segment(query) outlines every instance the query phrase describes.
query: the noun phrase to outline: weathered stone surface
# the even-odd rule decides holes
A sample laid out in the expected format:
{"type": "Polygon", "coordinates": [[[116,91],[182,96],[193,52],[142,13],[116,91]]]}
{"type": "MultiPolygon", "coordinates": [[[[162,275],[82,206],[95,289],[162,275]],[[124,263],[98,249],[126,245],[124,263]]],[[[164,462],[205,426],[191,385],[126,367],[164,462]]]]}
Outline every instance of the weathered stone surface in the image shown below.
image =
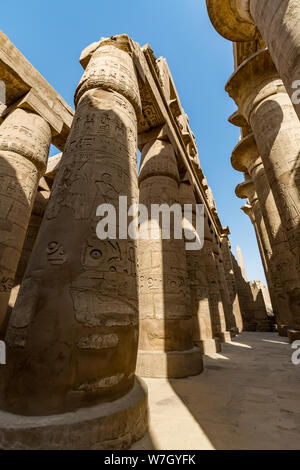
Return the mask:
{"type": "Polygon", "coordinates": [[[252,41],[259,38],[260,33],[269,49],[273,61],[286,88],[287,92],[292,100],[299,119],[300,117],[300,104],[292,97],[295,93],[295,88],[294,84],[299,81],[300,73],[300,32],[299,28],[300,16],[300,5],[298,0],[206,0],[209,15],[212,23],[218,32],[226,38],[232,41],[252,41]]]}
{"type": "MultiPolygon", "coordinates": [[[[262,245],[262,252],[266,260],[267,272],[271,271],[272,267],[271,266],[272,251],[261,210],[254,184],[251,178],[247,176],[245,182],[237,186],[236,191],[236,195],[241,198],[248,198],[253,212],[253,223],[255,224],[255,228],[258,234],[259,239],[262,245]]],[[[260,297],[258,299],[258,293],[252,289],[252,285],[250,284],[253,296],[253,301],[254,309],[253,318],[257,325],[256,330],[260,329],[261,331],[270,331],[270,326],[268,322],[266,330],[262,327],[268,319],[266,309],[261,292],[259,293],[260,297]]],[[[279,316],[280,310],[274,312],[279,316]]],[[[272,275],[269,276],[272,280],[272,275]]]]}
{"type": "Polygon", "coordinates": [[[216,337],[221,341],[227,340],[231,336],[226,335],[226,324],[223,304],[222,301],[219,283],[219,279],[214,252],[214,242],[213,240],[216,236],[213,231],[210,222],[206,215],[205,220],[205,239],[203,248],[205,260],[206,270],[209,292],[209,303],[214,335],[216,337]]]}
{"type": "Polygon", "coordinates": [[[233,167],[238,170],[243,172],[248,171],[252,178],[259,201],[259,205],[270,245],[271,252],[265,255],[268,259],[268,270],[271,280],[273,292],[272,291],[273,303],[278,316],[280,312],[281,322],[281,326],[286,325],[293,324],[292,316],[289,305],[289,293],[296,287],[298,282],[296,262],[290,251],[277,208],[266,174],[261,158],[259,156],[255,140],[253,134],[249,134],[248,136],[241,140],[233,152],[231,160],[233,167]]]}
{"type": "Polygon", "coordinates": [[[0,275],[0,328],[4,321],[11,291],[14,285],[14,280],[27,230],[39,180],[45,171],[51,140],[51,130],[49,124],[40,116],[24,109],[16,108],[6,118],[0,129],[0,176],[1,180],[0,229],[0,248],[1,252],[0,275]]]}
{"type": "MultiPolygon", "coordinates": [[[[201,351],[197,348],[193,350],[192,315],[190,304],[190,293],[186,262],[185,245],[183,239],[175,239],[173,223],[171,223],[171,235],[169,239],[163,237],[161,224],[157,219],[157,239],[151,238],[151,225],[156,222],[153,218],[144,230],[144,234],[148,233],[149,240],[139,239],[138,244],[139,250],[140,334],[137,373],[142,376],[161,376],[163,370],[171,378],[176,372],[176,377],[199,374],[202,370],[202,362],[201,351]],[[194,360],[186,360],[182,358],[185,354],[189,357],[193,356],[194,360]],[[175,360],[179,357],[177,367],[175,360]],[[157,360],[153,359],[155,353],[157,360]]],[[[179,201],[179,177],[176,158],[172,145],[166,141],[158,140],[152,140],[143,148],[139,180],[140,193],[139,201],[148,208],[149,218],[151,213],[151,204],[166,204],[170,206],[179,201]]]]}
{"type": "Polygon", "coordinates": [[[230,232],[227,226],[223,232],[221,239],[222,257],[223,259],[225,275],[227,283],[227,287],[230,301],[232,308],[232,313],[234,318],[231,319],[230,326],[230,331],[241,332],[243,329],[243,323],[241,307],[236,277],[234,272],[231,251],[231,246],[230,241],[228,236],[230,232]]]}
{"type": "Polygon", "coordinates": [[[86,408],[82,408],[73,412],[50,416],[32,417],[20,416],[0,411],[0,449],[6,450],[121,450],[129,448],[132,444],[143,437],[148,421],[147,388],[141,379],[136,379],[134,386],[128,394],[111,403],[102,403],[86,408]]]}
{"type": "MultiPolygon", "coordinates": [[[[83,408],[98,406],[108,423],[108,432],[112,421],[113,433],[105,433],[105,427],[95,422],[95,436],[88,434],[83,447],[91,445],[114,447],[113,440],[122,438],[130,432],[135,436],[134,429],[142,419],[139,436],[146,430],[145,414],[147,409],[144,391],[134,396],[134,402],[129,398],[134,386],[138,333],[138,311],[136,269],[136,247],[133,239],[99,240],[96,235],[97,218],[96,209],[102,203],[111,203],[119,211],[119,195],[128,196],[129,203],[137,201],[137,115],[140,111],[140,100],[135,68],[130,53],[131,42],[127,36],[123,35],[102,42],[92,56],[75,95],[76,111],[72,127],[37,240],[10,320],[6,338],[8,349],[8,366],[1,371],[0,408],[5,412],[30,416],[58,415],[64,420],[64,414],[72,411],[80,417],[83,408]],[[124,399],[125,419],[114,419],[114,406],[124,399]]],[[[65,448],[73,447],[73,425],[66,420],[65,448]]],[[[130,437],[124,443],[117,441],[120,447],[128,446],[134,438],[130,437]]],[[[19,446],[26,445],[26,434],[21,434],[19,446]]],[[[79,431],[84,434],[81,421],[79,431]]]]}
{"type": "Polygon", "coordinates": [[[14,280],[14,286],[11,292],[9,300],[8,308],[5,319],[2,326],[2,336],[4,337],[7,325],[9,321],[10,314],[15,304],[16,300],[26,269],[29,260],[38,234],[50,195],[50,188],[49,184],[43,176],[39,182],[38,188],[34,202],[30,218],[26,235],[14,280]]]}
{"type": "MultiPolygon", "coordinates": [[[[187,268],[190,282],[191,303],[193,323],[193,340],[195,345],[200,347],[203,353],[208,353],[220,351],[220,345],[218,340],[214,338],[210,308],[209,297],[209,290],[206,269],[204,248],[198,250],[186,251],[187,268]]],[[[189,220],[193,220],[193,225],[190,230],[196,231],[196,198],[192,187],[188,180],[184,180],[179,187],[179,196],[180,202],[183,206],[188,204],[192,206],[192,212],[189,216],[189,220]]]]}
{"type": "Polygon", "coordinates": [[[283,229],[289,244],[291,252],[297,263],[297,269],[298,285],[289,292],[289,305],[294,319],[299,318],[298,305],[300,270],[300,216],[299,173],[300,123],[280,78],[267,50],[262,50],[243,62],[227,84],[226,89],[235,100],[241,112],[251,125],[255,139],[278,211],[283,229]]]}
{"type": "Polygon", "coordinates": [[[37,105],[37,98],[39,111],[41,111],[41,103],[44,103],[43,109],[47,114],[51,113],[53,123],[54,119],[58,126],[53,134],[52,139],[53,144],[61,150],[63,150],[71,127],[74,111],[54,89],[49,84],[42,76],[27,60],[2,31],[0,31],[0,79],[4,82],[6,90],[5,96],[6,100],[5,104],[9,107],[13,105],[21,99],[22,101],[26,94],[31,96],[30,103],[31,109],[37,105]]]}

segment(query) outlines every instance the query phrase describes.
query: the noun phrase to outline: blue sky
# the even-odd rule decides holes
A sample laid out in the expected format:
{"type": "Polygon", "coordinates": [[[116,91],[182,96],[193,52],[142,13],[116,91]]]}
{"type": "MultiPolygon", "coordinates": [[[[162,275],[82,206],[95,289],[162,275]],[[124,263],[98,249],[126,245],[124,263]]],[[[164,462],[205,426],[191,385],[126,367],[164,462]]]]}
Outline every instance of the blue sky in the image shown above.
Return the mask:
{"type": "Polygon", "coordinates": [[[227,122],[227,118],[235,111],[235,105],[224,90],[225,83],[233,71],[232,44],[219,36],[210,23],[205,6],[205,0],[116,0],[112,1],[96,0],[83,1],[73,0],[16,0],[12,2],[1,2],[1,28],[25,56],[63,97],[72,106],[74,91],[83,71],[78,61],[82,49],[102,36],[126,33],[142,45],[149,42],[157,57],[166,57],[184,108],[189,117],[191,127],[196,136],[202,167],[213,190],[222,224],[230,226],[232,247],[234,252],[237,245],[241,246],[244,256],[249,279],[265,280],[253,228],[248,217],[241,212],[242,200],[235,198],[234,187],[243,180],[243,175],[233,170],[230,164],[230,155],[238,140],[239,130],[227,122]]]}

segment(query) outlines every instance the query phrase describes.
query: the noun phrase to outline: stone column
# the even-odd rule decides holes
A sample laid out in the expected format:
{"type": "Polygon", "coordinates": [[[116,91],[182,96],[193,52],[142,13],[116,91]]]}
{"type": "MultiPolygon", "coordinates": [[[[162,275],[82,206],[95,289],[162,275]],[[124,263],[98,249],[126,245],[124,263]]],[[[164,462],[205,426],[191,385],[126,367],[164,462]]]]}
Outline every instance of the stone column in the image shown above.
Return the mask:
{"type": "Polygon", "coordinates": [[[238,293],[239,300],[241,307],[242,316],[243,324],[243,330],[248,331],[256,331],[256,323],[253,323],[253,298],[249,283],[244,280],[241,269],[236,259],[232,253],[231,259],[232,257],[232,264],[236,281],[238,293]]]}
{"type": "Polygon", "coordinates": [[[287,332],[288,326],[294,326],[289,304],[289,297],[288,293],[297,287],[298,280],[295,260],[290,251],[281,222],[273,194],[271,190],[261,158],[259,156],[253,133],[242,139],[234,150],[231,159],[233,167],[239,171],[248,171],[252,178],[256,191],[259,200],[259,204],[273,254],[270,260],[271,266],[273,287],[275,291],[274,293],[277,298],[277,305],[280,310],[282,319],[285,319],[285,323],[278,326],[279,331],[284,330],[287,332]],[[287,323],[291,320],[291,324],[287,323]]]}
{"type": "Polygon", "coordinates": [[[293,102],[294,106],[299,118],[300,118],[300,94],[299,90],[300,70],[300,4],[298,0],[206,0],[209,14],[213,25],[219,33],[229,40],[237,42],[242,41],[250,41],[255,40],[258,36],[258,29],[270,51],[271,56],[276,67],[289,95],[293,102]]]}
{"type": "Polygon", "coordinates": [[[132,42],[126,34],[102,40],[82,54],[82,62],[86,68],[75,94],[76,111],[71,130],[36,243],[11,317],[6,338],[8,349],[8,367],[1,371],[0,390],[0,408],[10,414],[4,420],[0,417],[0,440],[2,448],[9,447],[9,436],[13,434],[17,447],[81,449],[126,449],[145,433],[147,422],[147,405],[146,392],[135,375],[138,340],[138,311],[135,242],[117,228],[114,236],[115,215],[127,218],[127,212],[119,204],[119,196],[127,197],[128,205],[137,200],[137,121],[141,108],[137,77],[132,58],[132,42]],[[110,231],[106,240],[100,232],[100,217],[98,207],[109,203],[110,231]]]}
{"type": "Polygon", "coordinates": [[[218,241],[215,245],[215,250],[214,252],[216,263],[218,273],[219,285],[223,306],[225,318],[227,332],[230,332],[231,335],[236,333],[235,327],[236,328],[235,320],[233,315],[233,311],[232,304],[230,300],[229,292],[226,280],[224,264],[222,254],[221,247],[221,243],[218,239],[218,241]]]}
{"type": "Polygon", "coordinates": [[[50,188],[44,177],[40,181],[38,187],[32,210],[31,215],[22,250],[15,276],[13,288],[10,295],[6,318],[2,325],[2,329],[0,329],[0,335],[5,335],[5,331],[8,323],[11,312],[15,304],[22,280],[37,237],[42,221],[50,194],[50,188]]]}
{"type": "Polygon", "coordinates": [[[204,252],[207,276],[208,281],[210,310],[213,326],[214,336],[218,338],[222,342],[231,342],[231,335],[226,329],[226,324],[224,308],[220,290],[219,277],[214,251],[216,251],[214,247],[215,243],[214,239],[216,236],[207,216],[206,214],[205,219],[205,231],[204,252]]]}
{"type": "Polygon", "coordinates": [[[264,248],[259,234],[251,204],[248,201],[248,203],[241,207],[241,209],[249,218],[253,226],[261,259],[265,275],[268,285],[270,291],[274,290],[273,289],[273,285],[270,277],[269,268],[264,250],[264,248]]]}
{"type": "Polygon", "coordinates": [[[52,134],[49,124],[45,119],[33,111],[18,106],[7,110],[5,119],[0,128],[0,178],[1,182],[0,197],[0,308],[0,328],[4,321],[9,299],[22,249],[39,180],[45,171],[48,157],[52,134]]]}
{"type": "MultiPolygon", "coordinates": [[[[255,225],[262,248],[262,251],[266,261],[267,269],[267,273],[266,277],[271,279],[270,287],[270,292],[274,309],[274,313],[275,317],[280,319],[280,323],[284,324],[280,316],[282,310],[278,298],[275,293],[275,286],[280,285],[280,281],[274,268],[272,262],[273,258],[273,254],[262,213],[254,184],[251,178],[247,177],[245,182],[237,186],[236,191],[236,195],[241,198],[248,198],[253,211],[253,216],[255,225]]],[[[266,319],[266,310],[261,311],[260,307],[256,315],[256,320],[259,322],[266,319]]]]}
{"type": "Polygon", "coordinates": [[[237,332],[241,332],[243,329],[243,325],[241,309],[240,303],[239,301],[237,285],[232,263],[231,246],[230,241],[228,236],[230,233],[228,227],[225,227],[221,238],[221,242],[222,254],[227,285],[230,301],[234,318],[234,320],[231,327],[237,332]]]}
{"type": "MultiPolygon", "coordinates": [[[[300,196],[299,192],[300,164],[299,154],[300,148],[300,123],[289,98],[267,50],[263,50],[252,56],[241,64],[238,70],[231,78],[227,84],[226,89],[239,106],[240,111],[251,125],[257,145],[276,204],[285,233],[292,253],[297,263],[297,276],[300,281],[300,196]]],[[[289,304],[294,319],[300,319],[299,305],[300,295],[300,284],[289,293],[289,304]]]]}
{"type": "MultiPolygon", "coordinates": [[[[221,348],[219,340],[214,337],[209,298],[209,287],[207,278],[205,252],[204,248],[197,250],[186,250],[187,267],[190,282],[191,302],[193,321],[193,336],[194,344],[200,348],[204,354],[209,354],[219,352],[221,348]]],[[[196,198],[192,187],[189,181],[183,181],[180,185],[179,189],[180,203],[193,206],[193,212],[190,217],[193,221],[193,231],[196,230],[195,222],[196,216],[196,198]]]]}
{"type": "Polygon", "coordinates": [[[176,157],[172,145],[166,141],[153,139],[143,147],[139,178],[140,203],[147,207],[149,220],[148,227],[144,227],[144,232],[150,239],[139,239],[139,290],[140,336],[137,369],[139,375],[147,377],[167,377],[180,378],[199,374],[203,368],[201,349],[193,346],[191,301],[187,270],[184,238],[174,239],[174,223],[179,223],[181,229],[181,208],[179,204],[179,176],[176,157]],[[170,231],[169,236],[164,231],[158,215],[153,214],[153,204],[159,205],[164,204],[169,207],[176,203],[180,213],[175,211],[174,222],[170,224],[170,231]]]}

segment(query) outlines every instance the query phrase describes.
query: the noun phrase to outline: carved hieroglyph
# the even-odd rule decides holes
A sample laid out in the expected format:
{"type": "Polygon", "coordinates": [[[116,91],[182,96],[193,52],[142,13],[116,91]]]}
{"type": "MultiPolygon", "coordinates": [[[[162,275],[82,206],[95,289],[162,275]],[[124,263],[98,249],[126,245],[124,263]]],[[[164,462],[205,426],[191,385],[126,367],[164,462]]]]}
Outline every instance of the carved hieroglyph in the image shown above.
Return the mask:
{"type": "MultiPolygon", "coordinates": [[[[187,271],[184,239],[174,239],[173,224],[171,222],[171,237],[163,240],[161,225],[158,220],[157,233],[157,239],[151,238],[151,224],[143,230],[149,230],[149,240],[140,239],[138,244],[139,248],[140,336],[137,369],[137,373],[142,376],[163,377],[182,377],[199,374],[202,370],[202,363],[201,352],[199,348],[193,348],[192,325],[192,317],[190,303],[190,294],[187,271]]],[[[140,203],[147,207],[151,222],[155,223],[151,218],[151,204],[167,204],[171,206],[179,201],[179,195],[178,191],[179,177],[175,153],[171,144],[161,140],[152,140],[143,147],[141,166],[139,177],[140,197],[140,203]]]]}
{"type": "Polygon", "coordinates": [[[18,265],[14,281],[14,286],[10,295],[7,313],[5,320],[2,326],[2,330],[4,335],[9,320],[10,314],[15,303],[25,271],[33,249],[42,221],[50,194],[50,188],[44,177],[40,180],[35,198],[27,231],[18,265]]]}
{"type": "MultiPolygon", "coordinates": [[[[280,78],[267,50],[263,50],[252,56],[242,64],[227,84],[226,88],[231,97],[235,100],[241,112],[251,125],[255,139],[277,207],[280,217],[292,254],[296,259],[298,282],[300,278],[300,202],[299,183],[300,161],[299,157],[300,147],[300,123],[280,78]]],[[[299,307],[300,291],[299,284],[289,293],[289,304],[294,317],[299,316],[299,307]]]]}
{"type": "Polygon", "coordinates": [[[51,140],[51,130],[49,124],[40,116],[32,112],[23,109],[17,108],[8,115],[0,128],[0,178],[1,182],[0,189],[1,196],[0,203],[0,329],[5,316],[11,291],[14,284],[14,280],[32,209],[39,181],[46,168],[51,140]]]}
{"type": "MultiPolygon", "coordinates": [[[[291,99],[295,93],[295,88],[294,84],[300,80],[300,5],[299,0],[206,0],[209,14],[212,23],[218,32],[226,38],[232,41],[251,41],[260,39],[260,33],[263,38],[270,51],[271,56],[291,99]]],[[[293,99],[293,104],[300,119],[300,105],[299,100],[293,99]]],[[[299,99],[299,92],[297,96],[299,99]]]]}
{"type": "Polygon", "coordinates": [[[215,236],[214,232],[209,223],[207,215],[205,215],[205,239],[203,248],[205,260],[206,270],[209,292],[209,302],[212,322],[214,335],[216,337],[221,341],[230,341],[230,333],[226,331],[226,325],[224,309],[220,290],[219,279],[219,274],[217,269],[216,260],[214,253],[214,243],[213,239],[215,236]]]}
{"type": "MultiPolygon", "coordinates": [[[[220,344],[218,340],[214,338],[209,299],[209,287],[207,277],[205,259],[204,248],[200,250],[186,250],[187,267],[190,283],[191,303],[193,322],[193,336],[194,344],[200,347],[204,354],[208,354],[220,351],[220,344]]],[[[196,227],[195,223],[196,215],[196,200],[192,185],[186,180],[180,183],[179,192],[180,201],[181,205],[188,204],[193,208],[188,220],[193,220],[193,225],[191,228],[195,233],[196,227]]]]}
{"type": "Polygon", "coordinates": [[[295,326],[292,319],[288,300],[288,292],[292,291],[297,285],[298,281],[296,264],[295,259],[292,255],[283,229],[278,211],[273,194],[270,188],[266,173],[255,142],[253,134],[249,134],[248,136],[241,140],[237,147],[234,149],[231,160],[234,168],[240,171],[248,171],[252,178],[259,201],[260,208],[271,249],[271,253],[268,257],[269,269],[272,285],[274,306],[279,314],[282,322],[286,325],[295,326]]]}
{"type": "MultiPolygon", "coordinates": [[[[273,254],[271,245],[269,239],[257,194],[254,184],[250,176],[246,174],[246,181],[237,186],[236,191],[237,196],[241,198],[248,198],[252,211],[253,223],[257,232],[263,255],[266,262],[268,275],[270,275],[272,296],[275,316],[279,319],[281,309],[279,304],[280,298],[275,295],[273,283],[278,275],[275,271],[272,258],[273,254]]],[[[266,308],[263,302],[260,302],[261,298],[257,301],[254,299],[253,311],[254,309],[253,318],[257,322],[257,327],[262,329],[265,325],[265,320],[267,320],[267,315],[266,308]],[[263,322],[263,326],[261,326],[261,322],[263,322]]],[[[277,284],[280,283],[280,279],[278,279],[277,284]]],[[[270,326],[266,325],[269,331],[270,326]]],[[[282,313],[286,315],[286,312],[282,313]]]]}
{"type": "Polygon", "coordinates": [[[230,302],[232,309],[233,318],[230,327],[234,331],[238,332],[242,332],[243,328],[243,321],[240,302],[238,292],[238,288],[234,272],[232,258],[231,249],[231,245],[228,236],[230,232],[228,228],[229,227],[225,227],[226,232],[223,232],[221,239],[221,243],[222,257],[224,265],[224,269],[228,292],[230,302]]]}
{"type": "MultiPolygon", "coordinates": [[[[8,371],[4,387],[1,379],[1,408],[16,413],[36,415],[57,414],[98,405],[99,420],[93,432],[86,435],[85,446],[90,448],[96,441],[99,448],[107,442],[108,448],[127,446],[145,432],[147,404],[144,391],[136,397],[140,384],[134,379],[138,341],[138,317],[135,242],[127,239],[101,240],[96,237],[96,227],[99,220],[96,216],[97,207],[104,202],[115,206],[118,215],[119,195],[127,196],[129,204],[137,201],[137,116],[140,112],[140,100],[136,72],[131,55],[131,41],[125,34],[100,42],[85,65],[86,69],[75,94],[76,111],[72,127],[46,212],[9,325],[6,339],[11,357],[12,368],[8,371]],[[132,403],[132,393],[138,401],[132,403]],[[130,406],[130,413],[125,411],[130,406]]],[[[76,429],[71,426],[65,444],[68,449],[72,444],[72,436],[76,429]]]]}
{"type": "Polygon", "coordinates": [[[226,329],[229,330],[234,331],[235,326],[236,328],[235,319],[233,313],[233,308],[229,294],[229,290],[227,284],[223,259],[221,248],[221,243],[219,239],[214,246],[214,252],[216,263],[217,271],[218,273],[219,285],[223,306],[226,324],[226,329]]]}

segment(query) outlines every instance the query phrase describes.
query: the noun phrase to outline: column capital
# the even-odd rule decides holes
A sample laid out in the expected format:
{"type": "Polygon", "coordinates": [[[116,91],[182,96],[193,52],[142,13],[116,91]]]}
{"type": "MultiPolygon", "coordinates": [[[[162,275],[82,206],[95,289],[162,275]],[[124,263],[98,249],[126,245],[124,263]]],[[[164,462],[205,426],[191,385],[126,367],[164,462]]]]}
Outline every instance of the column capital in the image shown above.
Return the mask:
{"type": "Polygon", "coordinates": [[[255,107],[259,105],[264,100],[270,96],[282,92],[287,93],[280,78],[267,48],[265,48],[252,55],[240,65],[227,82],[225,89],[229,95],[235,102],[244,118],[249,122],[251,113],[255,107]]]}
{"type": "Polygon", "coordinates": [[[138,116],[141,114],[141,101],[137,77],[137,67],[140,71],[141,65],[135,52],[136,48],[136,44],[125,34],[104,38],[98,42],[92,44],[83,51],[80,58],[80,62],[85,69],[84,73],[75,92],[75,105],[77,106],[80,100],[86,92],[92,89],[99,88],[103,90],[116,92],[122,95],[130,102],[138,116]]]}
{"type": "Polygon", "coordinates": [[[112,46],[124,51],[132,55],[134,48],[134,44],[131,38],[126,34],[121,34],[106,38],[102,37],[98,42],[94,42],[85,48],[81,53],[79,61],[83,68],[86,69],[94,53],[100,48],[106,46],[112,46]]]}
{"type": "Polygon", "coordinates": [[[253,133],[252,133],[241,139],[237,145],[234,149],[232,153],[231,160],[232,167],[236,170],[242,172],[247,172],[251,174],[250,168],[254,165],[256,161],[259,157],[259,155],[257,147],[253,133]]]}
{"type": "Polygon", "coordinates": [[[250,12],[250,0],[206,0],[207,8],[210,19],[214,27],[220,35],[229,40],[236,42],[248,41],[255,40],[259,34],[250,12]]]}
{"type": "Polygon", "coordinates": [[[241,209],[250,219],[253,225],[255,223],[255,219],[253,211],[252,205],[248,203],[241,207],[241,209]]]}
{"type": "Polygon", "coordinates": [[[250,178],[248,179],[247,179],[243,182],[237,185],[235,189],[236,196],[241,199],[249,199],[249,200],[252,205],[252,201],[257,198],[257,196],[254,184],[252,179],[250,178]]]}
{"type": "Polygon", "coordinates": [[[248,123],[244,117],[240,112],[239,110],[236,110],[233,114],[229,116],[228,121],[230,123],[235,126],[240,127],[240,128],[248,126],[248,123]]]}

